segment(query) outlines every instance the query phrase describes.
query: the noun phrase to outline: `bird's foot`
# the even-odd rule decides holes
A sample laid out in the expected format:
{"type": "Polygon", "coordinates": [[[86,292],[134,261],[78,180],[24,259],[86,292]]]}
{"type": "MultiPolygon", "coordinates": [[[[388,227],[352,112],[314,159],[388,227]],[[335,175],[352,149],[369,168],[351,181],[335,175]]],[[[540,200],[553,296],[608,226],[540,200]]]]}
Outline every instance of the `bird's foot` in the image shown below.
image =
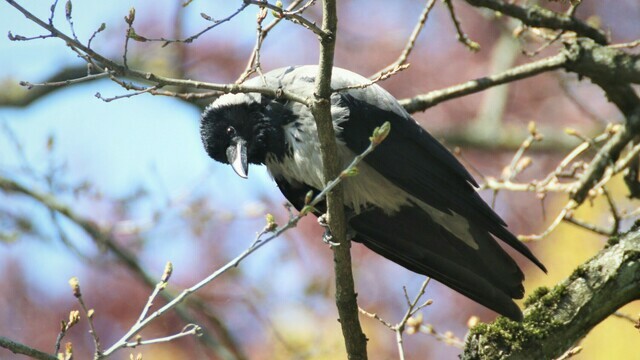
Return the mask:
{"type": "Polygon", "coordinates": [[[328,221],[328,217],[326,213],[321,215],[317,218],[317,220],[318,224],[322,227],[328,229],[329,227],[328,221]]]}
{"type": "Polygon", "coordinates": [[[327,244],[331,247],[335,247],[340,245],[340,243],[332,241],[333,240],[333,236],[329,228],[326,228],[322,238],[323,242],[327,244]]]}
{"type": "Polygon", "coordinates": [[[322,214],[324,215],[319,216],[317,220],[320,226],[326,229],[325,230],[325,231],[322,238],[323,242],[327,244],[331,247],[338,246],[339,244],[338,242],[334,242],[333,240],[333,236],[329,227],[328,221],[327,218],[327,214],[322,214]]]}

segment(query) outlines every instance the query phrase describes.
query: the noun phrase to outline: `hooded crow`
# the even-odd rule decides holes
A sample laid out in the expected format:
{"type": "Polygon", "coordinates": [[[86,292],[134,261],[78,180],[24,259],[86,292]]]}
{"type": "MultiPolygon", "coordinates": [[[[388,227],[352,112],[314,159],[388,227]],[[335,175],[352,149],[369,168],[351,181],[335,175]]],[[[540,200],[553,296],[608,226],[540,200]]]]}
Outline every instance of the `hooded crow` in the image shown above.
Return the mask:
{"type": "MultiPolygon", "coordinates": [[[[338,148],[338,155],[345,167],[360,153],[368,147],[373,130],[388,121],[392,126],[388,137],[358,165],[359,175],[343,180],[344,204],[350,214],[348,221],[356,242],[360,242],[373,251],[410,270],[433,278],[475,301],[513,320],[522,320],[522,312],[513,300],[524,297],[524,275],[516,263],[497,243],[498,238],[519,252],[546,272],[544,265],[506,228],[506,224],[480,197],[475,190],[478,184],[452,154],[417,123],[388,92],[376,84],[358,88],[353,86],[369,83],[368,79],[344,69],[333,68],[332,89],[352,88],[332,93],[331,110],[338,148]]],[[[285,197],[299,210],[304,206],[306,193],[313,191],[316,195],[323,187],[322,159],[314,118],[306,105],[256,93],[222,95],[204,110],[201,121],[201,137],[208,155],[219,162],[229,164],[240,177],[247,178],[250,164],[265,165],[285,197]]],[[[300,66],[278,69],[247,81],[246,85],[267,86],[309,97],[313,96],[317,66],[300,66]]]]}

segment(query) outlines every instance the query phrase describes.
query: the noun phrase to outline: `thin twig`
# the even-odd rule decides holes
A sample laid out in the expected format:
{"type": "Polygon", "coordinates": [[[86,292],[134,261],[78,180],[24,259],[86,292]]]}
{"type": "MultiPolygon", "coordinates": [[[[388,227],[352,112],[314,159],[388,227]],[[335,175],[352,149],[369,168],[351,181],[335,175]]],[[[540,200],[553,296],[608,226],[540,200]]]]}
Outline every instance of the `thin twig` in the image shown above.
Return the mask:
{"type": "Polygon", "coordinates": [[[431,10],[435,4],[436,0],[427,0],[427,1],[418,21],[409,37],[405,46],[399,57],[396,60],[396,61],[374,74],[369,77],[372,80],[380,78],[383,74],[387,73],[407,63],[408,58],[414,48],[416,41],[418,37],[425,25],[429,14],[431,10]]]}
{"type": "Polygon", "coordinates": [[[452,21],[455,27],[457,34],[457,40],[467,47],[467,48],[473,52],[476,52],[480,50],[480,45],[476,42],[470,39],[464,31],[462,30],[461,25],[457,17],[451,0],[443,0],[446,5],[452,21]]]}
{"type": "Polygon", "coordinates": [[[580,353],[583,349],[581,346],[576,346],[567,350],[563,355],[556,359],[557,360],[566,360],[571,358],[575,356],[580,353]]]}
{"type": "Polygon", "coordinates": [[[634,48],[640,46],[640,39],[634,41],[626,43],[623,43],[608,45],[608,47],[616,49],[629,49],[634,48]]]}
{"type": "Polygon", "coordinates": [[[605,186],[602,186],[602,191],[605,197],[610,208],[612,219],[612,227],[609,232],[612,234],[617,234],[620,229],[620,223],[621,217],[618,211],[615,203],[612,196],[605,186]]]}
{"type": "Polygon", "coordinates": [[[124,348],[135,348],[139,346],[156,344],[169,342],[183,337],[193,335],[198,336],[203,330],[197,325],[193,324],[189,324],[180,332],[176,334],[164,337],[157,338],[148,340],[144,340],[140,339],[134,342],[129,342],[123,345],[124,348]]]}
{"type": "Polygon", "coordinates": [[[53,26],[53,22],[55,15],[56,8],[57,6],[58,0],[54,0],[50,8],[50,16],[48,20],[49,25],[53,26]]]}
{"type": "Polygon", "coordinates": [[[73,38],[77,41],[79,41],[77,36],[75,32],[75,29],[72,17],[72,2],[71,0],[67,0],[66,4],[65,5],[65,16],[70,28],[73,38]]]}
{"type": "Polygon", "coordinates": [[[362,89],[371,86],[376,83],[385,80],[394,75],[406,69],[411,65],[408,64],[402,64],[404,65],[399,65],[389,70],[383,71],[377,74],[377,77],[363,83],[359,84],[351,85],[335,89],[332,90],[335,92],[340,92],[353,89],[362,89]]]}
{"type": "Polygon", "coordinates": [[[595,233],[599,235],[608,236],[612,236],[616,233],[611,230],[602,228],[596,225],[574,217],[573,215],[569,216],[565,216],[563,220],[570,223],[595,233]]]}
{"type": "MultiPolygon", "coordinates": [[[[351,256],[351,241],[347,236],[347,224],[344,206],[344,199],[342,187],[338,186],[328,194],[326,204],[326,217],[332,236],[339,245],[332,247],[334,263],[335,283],[335,301],[347,355],[351,360],[367,360],[367,340],[361,326],[358,311],[357,298],[353,276],[351,256]]],[[[313,89],[313,98],[309,108],[314,118],[320,147],[320,153],[322,161],[322,180],[326,182],[339,176],[342,165],[339,160],[333,119],[331,112],[331,98],[332,92],[331,85],[334,62],[335,47],[338,28],[337,0],[323,0],[322,5],[322,31],[325,36],[321,36],[319,44],[319,57],[318,70],[313,89]]]]}
{"type": "Polygon", "coordinates": [[[129,98],[135,96],[146,93],[151,93],[159,89],[159,85],[155,85],[157,86],[148,87],[141,90],[121,95],[119,95],[108,98],[103,97],[99,92],[95,94],[95,97],[107,103],[112,101],[121,99],[125,98],[129,98]]]}
{"type": "Polygon", "coordinates": [[[393,330],[394,325],[384,320],[376,313],[371,313],[361,308],[359,308],[359,312],[364,315],[371,318],[376,320],[383,324],[385,326],[393,330]]]}
{"type": "Polygon", "coordinates": [[[29,41],[39,39],[45,39],[54,37],[55,36],[51,34],[43,35],[38,35],[30,37],[26,37],[21,35],[15,35],[10,31],[9,30],[8,35],[9,40],[14,41],[29,41]]]}
{"type": "Polygon", "coordinates": [[[57,87],[71,85],[93,80],[99,79],[111,76],[107,71],[102,73],[94,74],[85,76],[78,78],[61,81],[53,82],[37,83],[33,83],[26,81],[20,81],[19,85],[24,86],[28,89],[35,87],[57,87]]]}
{"type": "Polygon", "coordinates": [[[315,33],[317,35],[322,39],[326,38],[329,34],[319,27],[313,22],[305,18],[296,12],[290,12],[286,11],[279,7],[269,3],[263,0],[243,0],[245,4],[249,4],[256,5],[260,7],[264,7],[271,10],[276,13],[280,17],[284,18],[295,23],[299,24],[315,33]]]}
{"type": "Polygon", "coordinates": [[[552,222],[543,232],[538,234],[522,235],[518,235],[518,240],[525,242],[534,241],[538,241],[543,239],[556,229],[561,222],[566,219],[567,215],[572,211],[576,209],[578,205],[571,199],[568,204],[563,208],[552,222]]]}
{"type": "Polygon", "coordinates": [[[90,48],[91,48],[92,41],[94,40],[97,35],[106,29],[106,23],[102,22],[104,23],[101,23],[100,27],[93,32],[89,39],[87,43],[87,47],[90,48]]]}
{"type": "Polygon", "coordinates": [[[95,353],[95,357],[98,358],[100,357],[102,353],[99,338],[97,333],[93,322],[94,310],[87,307],[83,299],[80,284],[77,278],[75,276],[68,281],[72,289],[73,293],[80,305],[85,317],[86,317],[89,325],[90,330],[89,332],[94,342],[95,353]]]}
{"type": "Polygon", "coordinates": [[[166,46],[173,43],[191,43],[196,40],[201,36],[206,33],[224,23],[229,21],[235,17],[248,7],[250,5],[248,3],[244,2],[238,9],[231,14],[225,18],[221,19],[214,19],[208,15],[203,13],[200,14],[202,18],[208,21],[212,22],[212,24],[195,34],[183,39],[168,39],[163,37],[159,38],[149,38],[144,36],[138,35],[143,41],[147,42],[163,42],[162,48],[166,46]]]}
{"type": "MultiPolygon", "coordinates": [[[[260,29],[256,38],[256,42],[253,49],[246,66],[245,69],[235,82],[235,83],[240,84],[244,82],[255,70],[255,64],[259,62],[259,52],[265,39],[271,30],[284,18],[280,17],[276,17],[273,21],[266,26],[260,29]]],[[[315,2],[315,0],[310,0],[298,10],[292,11],[304,0],[295,0],[287,7],[286,11],[292,12],[298,14],[300,14],[315,2]]]]}

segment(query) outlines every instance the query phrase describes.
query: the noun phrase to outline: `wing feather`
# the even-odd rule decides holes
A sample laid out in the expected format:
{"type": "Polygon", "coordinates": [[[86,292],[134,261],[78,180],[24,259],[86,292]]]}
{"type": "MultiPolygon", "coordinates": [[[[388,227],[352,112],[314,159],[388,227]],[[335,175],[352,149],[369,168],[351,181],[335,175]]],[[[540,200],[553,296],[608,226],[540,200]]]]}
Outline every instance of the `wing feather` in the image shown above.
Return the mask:
{"type": "MultiPolygon", "coordinates": [[[[453,155],[427,132],[423,129],[407,114],[372,105],[355,97],[351,92],[334,99],[334,106],[346,106],[349,110],[349,120],[341,123],[343,130],[340,135],[348,147],[357,154],[365,150],[369,142],[368,137],[376,127],[388,120],[391,124],[391,131],[386,140],[363,160],[403,190],[442,212],[449,214],[455,213],[463,216],[478,228],[495,235],[533,262],[545,272],[545,267],[531,252],[526,246],[507,230],[504,222],[480,197],[474,189],[476,184],[472,177],[453,155]]],[[[382,95],[387,95],[386,91],[378,87],[377,90],[383,91],[382,95]]]]}

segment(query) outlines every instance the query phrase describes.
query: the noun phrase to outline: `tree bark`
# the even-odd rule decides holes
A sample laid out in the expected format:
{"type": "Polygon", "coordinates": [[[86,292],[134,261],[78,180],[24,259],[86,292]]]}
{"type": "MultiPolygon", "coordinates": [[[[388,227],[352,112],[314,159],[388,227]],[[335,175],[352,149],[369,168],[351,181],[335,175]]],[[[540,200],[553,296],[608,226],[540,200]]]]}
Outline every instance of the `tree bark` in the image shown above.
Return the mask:
{"type": "Polygon", "coordinates": [[[478,359],[551,359],[559,357],[589,333],[591,329],[624,305],[640,298],[640,227],[636,226],[631,231],[619,237],[612,237],[605,248],[587,262],[579,266],[570,277],[550,290],[546,288],[540,288],[526,301],[525,318],[521,324],[504,318],[500,318],[491,324],[482,324],[472,329],[460,359],[467,360],[478,359]]]}

